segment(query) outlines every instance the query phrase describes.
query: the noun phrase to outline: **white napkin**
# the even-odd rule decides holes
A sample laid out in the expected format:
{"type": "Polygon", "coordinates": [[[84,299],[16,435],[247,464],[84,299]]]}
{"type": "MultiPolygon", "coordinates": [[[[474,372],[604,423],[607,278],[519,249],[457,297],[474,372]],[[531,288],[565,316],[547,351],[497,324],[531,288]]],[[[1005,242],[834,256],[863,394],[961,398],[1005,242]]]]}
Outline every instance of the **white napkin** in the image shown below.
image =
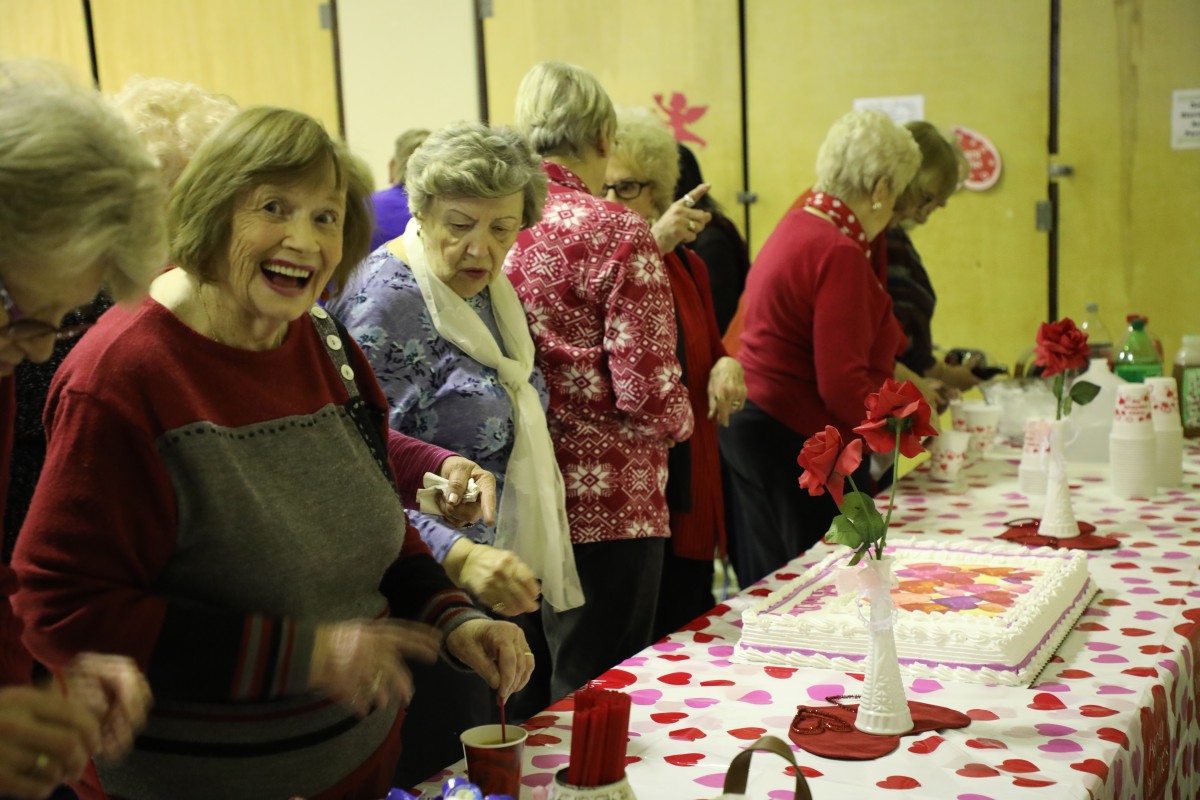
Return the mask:
{"type": "MultiPolygon", "coordinates": [[[[421,512],[433,516],[443,516],[437,501],[439,492],[444,494],[449,484],[448,480],[434,473],[425,472],[423,482],[424,488],[418,490],[416,494],[421,512]]],[[[469,479],[467,489],[461,501],[471,503],[479,499],[479,489],[474,479],[469,479]]]]}

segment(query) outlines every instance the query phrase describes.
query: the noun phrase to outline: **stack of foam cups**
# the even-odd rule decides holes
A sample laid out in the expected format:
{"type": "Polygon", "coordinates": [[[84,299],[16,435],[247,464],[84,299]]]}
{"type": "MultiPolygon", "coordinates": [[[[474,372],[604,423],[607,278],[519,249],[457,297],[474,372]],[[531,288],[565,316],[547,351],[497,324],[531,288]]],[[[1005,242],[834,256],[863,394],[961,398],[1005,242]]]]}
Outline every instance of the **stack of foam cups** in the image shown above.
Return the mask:
{"type": "Polygon", "coordinates": [[[1113,493],[1120,497],[1152,497],[1157,483],[1157,442],[1151,413],[1150,387],[1145,384],[1130,383],[1118,386],[1114,421],[1110,435],[1110,480],[1113,493]]]}
{"type": "Polygon", "coordinates": [[[1169,488],[1178,487],[1182,482],[1183,433],[1179,411],[1178,390],[1175,379],[1168,377],[1147,378],[1145,382],[1150,388],[1150,396],[1152,423],[1156,439],[1156,483],[1158,487],[1169,488]]]}

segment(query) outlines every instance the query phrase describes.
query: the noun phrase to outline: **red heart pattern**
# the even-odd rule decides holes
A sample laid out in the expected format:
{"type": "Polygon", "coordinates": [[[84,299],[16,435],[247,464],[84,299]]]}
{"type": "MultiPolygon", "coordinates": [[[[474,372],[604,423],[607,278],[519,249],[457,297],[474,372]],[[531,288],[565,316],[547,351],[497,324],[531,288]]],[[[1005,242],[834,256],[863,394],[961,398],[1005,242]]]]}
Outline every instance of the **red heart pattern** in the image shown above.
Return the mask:
{"type": "Polygon", "coordinates": [[[756,727],[744,727],[728,730],[729,735],[741,740],[750,741],[754,741],[766,734],[768,732],[766,728],[756,727]]]}
{"type": "Polygon", "coordinates": [[[941,736],[933,735],[922,739],[918,740],[908,747],[908,751],[919,754],[926,754],[934,752],[940,746],[944,740],[941,736]]]}
{"type": "Polygon", "coordinates": [[[1012,773],[1029,773],[1038,772],[1039,768],[1029,761],[1022,759],[1008,759],[998,765],[999,769],[1012,773]]]}
{"type": "Polygon", "coordinates": [[[1102,781],[1107,780],[1109,770],[1106,763],[1097,759],[1087,759],[1082,762],[1071,764],[1071,768],[1078,771],[1091,773],[1100,777],[1102,781]]]}
{"type": "Polygon", "coordinates": [[[661,724],[672,724],[690,716],[686,713],[682,712],[658,712],[650,714],[652,720],[661,724]]]}
{"type": "Polygon", "coordinates": [[[686,727],[669,732],[669,738],[689,741],[693,741],[707,737],[706,733],[698,728],[692,727],[686,727]]]}
{"type": "Polygon", "coordinates": [[[979,763],[968,763],[963,767],[956,770],[956,773],[964,777],[973,778],[993,777],[1000,774],[997,770],[985,764],[979,763]]]}
{"type": "Polygon", "coordinates": [[[1035,710],[1061,710],[1067,707],[1055,694],[1043,692],[1035,695],[1034,701],[1027,706],[1035,710]]]}
{"type": "Polygon", "coordinates": [[[876,782],[876,786],[885,789],[896,789],[900,790],[917,788],[921,786],[920,782],[908,776],[892,775],[881,781],[876,782]]]}
{"type": "Polygon", "coordinates": [[[701,753],[685,753],[681,754],[666,755],[663,760],[673,765],[683,767],[687,767],[694,766],[704,759],[705,755],[701,753]]]}

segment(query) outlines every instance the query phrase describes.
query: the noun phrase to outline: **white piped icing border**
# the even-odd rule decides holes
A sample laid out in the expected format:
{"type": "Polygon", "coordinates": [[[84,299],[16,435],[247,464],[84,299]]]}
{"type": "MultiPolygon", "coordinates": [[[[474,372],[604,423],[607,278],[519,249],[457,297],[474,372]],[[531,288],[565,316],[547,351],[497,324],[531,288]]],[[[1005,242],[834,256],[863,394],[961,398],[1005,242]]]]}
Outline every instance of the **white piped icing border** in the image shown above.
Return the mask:
{"type": "MultiPolygon", "coordinates": [[[[1087,557],[1083,552],[1023,547],[1002,542],[932,541],[917,537],[897,537],[887,549],[902,563],[914,561],[993,563],[998,566],[1037,568],[1042,574],[1014,607],[1000,617],[961,617],[899,610],[894,630],[902,669],[913,676],[1007,685],[1024,685],[1033,682],[1097,591],[1087,572],[1087,557]]],[[[832,581],[835,570],[847,564],[852,553],[847,549],[830,555],[794,580],[743,612],[743,632],[734,654],[735,661],[856,671],[863,668],[868,640],[866,625],[859,617],[852,598],[827,598],[822,610],[795,614],[780,613],[832,581]]]]}

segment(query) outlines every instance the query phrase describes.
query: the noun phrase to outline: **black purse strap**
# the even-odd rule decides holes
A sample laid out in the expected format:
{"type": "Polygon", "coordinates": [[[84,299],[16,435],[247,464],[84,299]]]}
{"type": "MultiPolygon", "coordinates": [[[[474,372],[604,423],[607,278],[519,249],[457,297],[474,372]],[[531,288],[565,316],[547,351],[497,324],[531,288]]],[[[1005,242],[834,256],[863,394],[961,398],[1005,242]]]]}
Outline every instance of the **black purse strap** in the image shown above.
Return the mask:
{"type": "Polygon", "coordinates": [[[395,488],[395,478],[387,456],[387,445],[381,433],[385,414],[379,409],[369,405],[363,400],[359,391],[354,368],[350,364],[346,354],[346,342],[353,341],[345,326],[324,308],[315,304],[310,310],[310,317],[335,368],[342,380],[349,397],[345,407],[348,416],[353,421],[369,451],[389,483],[395,488]]]}

